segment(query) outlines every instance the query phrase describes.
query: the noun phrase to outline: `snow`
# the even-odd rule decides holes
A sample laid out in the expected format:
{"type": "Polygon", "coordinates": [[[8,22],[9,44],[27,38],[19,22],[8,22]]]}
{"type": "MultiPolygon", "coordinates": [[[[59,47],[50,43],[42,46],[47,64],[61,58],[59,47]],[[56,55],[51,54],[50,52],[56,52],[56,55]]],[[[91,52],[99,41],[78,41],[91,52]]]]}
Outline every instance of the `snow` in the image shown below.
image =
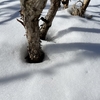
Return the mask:
{"type": "MultiPolygon", "coordinates": [[[[42,63],[32,64],[26,63],[24,58],[26,55],[27,41],[25,35],[24,37],[25,31],[24,27],[15,19],[20,18],[19,12],[20,8],[20,4],[19,0],[0,0],[0,100],[100,100],[100,0],[91,0],[89,7],[87,9],[86,14],[93,15],[92,19],[83,18],[76,16],[71,16],[68,11],[61,8],[59,9],[55,18],[52,26],[48,32],[46,39],[46,41],[42,41],[42,47],[46,55],[44,60],[42,63]]],[[[50,5],[48,1],[47,7],[43,10],[42,16],[45,15],[50,5]]],[[[70,7],[75,1],[76,0],[71,0],[70,7]]]]}

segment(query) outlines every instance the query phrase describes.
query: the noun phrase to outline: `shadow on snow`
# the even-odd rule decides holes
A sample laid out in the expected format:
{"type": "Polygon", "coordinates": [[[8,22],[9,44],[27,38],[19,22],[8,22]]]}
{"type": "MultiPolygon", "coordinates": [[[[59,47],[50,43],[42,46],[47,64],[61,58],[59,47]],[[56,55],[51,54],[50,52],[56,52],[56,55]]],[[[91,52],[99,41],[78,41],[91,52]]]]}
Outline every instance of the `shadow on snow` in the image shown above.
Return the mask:
{"type": "Polygon", "coordinates": [[[74,31],[75,32],[86,32],[90,33],[99,34],[100,33],[100,29],[96,28],[88,28],[74,27],[70,27],[70,28],[59,31],[57,35],[53,37],[53,41],[54,40],[60,37],[60,38],[66,34],[67,34],[74,31]]]}
{"type": "Polygon", "coordinates": [[[0,24],[3,24],[16,18],[19,17],[20,4],[18,3],[11,5],[10,4],[15,2],[19,0],[10,1],[12,0],[6,0],[8,1],[4,1],[0,3],[1,8],[0,11],[1,9],[0,13],[0,17],[4,19],[0,20],[0,24]],[[10,5],[10,6],[9,7],[9,5],[10,5]],[[3,6],[5,7],[2,7],[3,6]]]}
{"type": "MultiPolygon", "coordinates": [[[[17,74],[4,77],[1,77],[0,80],[0,85],[9,83],[18,81],[27,79],[32,76],[33,78],[33,75],[37,74],[42,75],[51,75],[55,74],[58,68],[67,67],[72,64],[73,64],[84,61],[86,57],[90,59],[94,58],[95,59],[96,57],[100,57],[100,44],[92,43],[63,43],[59,44],[51,44],[47,45],[44,47],[44,51],[48,52],[53,55],[54,54],[59,54],[61,53],[65,54],[66,58],[67,56],[65,52],[73,51],[75,52],[79,50],[83,50],[83,52],[77,56],[75,56],[72,60],[63,62],[62,61],[58,62],[56,61],[55,63],[51,64],[50,63],[48,68],[48,65],[46,68],[36,69],[32,71],[32,70],[25,72],[17,73],[17,74]]],[[[42,64],[41,65],[42,67],[42,64]]]]}

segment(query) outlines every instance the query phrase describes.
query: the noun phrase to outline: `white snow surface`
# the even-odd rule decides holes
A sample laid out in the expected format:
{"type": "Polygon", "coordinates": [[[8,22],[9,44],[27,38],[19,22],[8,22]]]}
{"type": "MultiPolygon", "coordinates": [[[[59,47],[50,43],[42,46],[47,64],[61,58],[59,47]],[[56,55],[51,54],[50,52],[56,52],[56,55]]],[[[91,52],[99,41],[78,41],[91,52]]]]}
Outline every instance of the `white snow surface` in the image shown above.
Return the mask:
{"type": "MultiPolygon", "coordinates": [[[[65,10],[61,7],[58,11],[52,25],[47,34],[46,41],[42,41],[42,48],[46,55],[44,61],[41,63],[34,64],[34,63],[30,64],[25,62],[25,58],[27,50],[27,40],[25,36],[25,28],[15,19],[20,18],[19,12],[20,8],[20,4],[19,0],[0,0],[0,100],[100,100],[100,0],[91,0],[91,1],[87,9],[86,13],[93,16],[91,20],[77,16],[71,16],[68,12],[68,10],[65,10]]],[[[48,2],[46,7],[41,15],[42,17],[46,14],[51,2],[48,2]]],[[[70,6],[75,3],[75,0],[71,0],[69,7],[70,6]]]]}

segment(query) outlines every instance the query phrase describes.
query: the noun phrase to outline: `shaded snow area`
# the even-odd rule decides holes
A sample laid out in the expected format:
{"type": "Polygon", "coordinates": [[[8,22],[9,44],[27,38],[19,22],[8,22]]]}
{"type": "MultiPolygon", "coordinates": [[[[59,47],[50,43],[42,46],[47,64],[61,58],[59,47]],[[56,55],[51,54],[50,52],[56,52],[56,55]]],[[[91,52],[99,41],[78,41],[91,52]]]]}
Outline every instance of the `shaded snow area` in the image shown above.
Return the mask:
{"type": "MultiPolygon", "coordinates": [[[[61,7],[58,11],[54,20],[52,26],[48,32],[46,39],[46,41],[42,41],[42,47],[46,55],[44,60],[42,63],[32,64],[26,63],[24,58],[25,58],[27,50],[27,41],[25,36],[25,28],[15,19],[20,18],[19,12],[20,8],[20,4],[19,0],[0,0],[0,100],[100,100],[100,0],[91,0],[89,7],[87,9],[86,14],[93,15],[92,19],[83,18],[76,16],[71,16],[67,10],[65,10],[61,7]]],[[[49,8],[51,2],[48,2],[47,5],[41,15],[44,16],[49,8]]],[[[69,7],[70,6],[75,3],[75,0],[71,0],[69,7]]]]}

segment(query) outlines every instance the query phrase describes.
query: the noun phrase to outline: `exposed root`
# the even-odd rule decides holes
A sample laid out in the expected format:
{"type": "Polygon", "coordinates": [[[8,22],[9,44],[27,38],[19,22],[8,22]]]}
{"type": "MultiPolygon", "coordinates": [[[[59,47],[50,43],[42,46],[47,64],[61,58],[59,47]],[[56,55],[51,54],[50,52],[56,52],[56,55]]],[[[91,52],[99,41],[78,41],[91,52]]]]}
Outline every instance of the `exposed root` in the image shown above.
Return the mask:
{"type": "Polygon", "coordinates": [[[85,11],[84,10],[82,7],[83,6],[83,2],[80,0],[78,1],[72,6],[71,11],[71,13],[70,11],[71,15],[75,15],[74,16],[78,15],[79,16],[83,16],[85,11]],[[81,3],[81,6],[80,7],[76,5],[78,4],[76,3],[81,3]]]}

